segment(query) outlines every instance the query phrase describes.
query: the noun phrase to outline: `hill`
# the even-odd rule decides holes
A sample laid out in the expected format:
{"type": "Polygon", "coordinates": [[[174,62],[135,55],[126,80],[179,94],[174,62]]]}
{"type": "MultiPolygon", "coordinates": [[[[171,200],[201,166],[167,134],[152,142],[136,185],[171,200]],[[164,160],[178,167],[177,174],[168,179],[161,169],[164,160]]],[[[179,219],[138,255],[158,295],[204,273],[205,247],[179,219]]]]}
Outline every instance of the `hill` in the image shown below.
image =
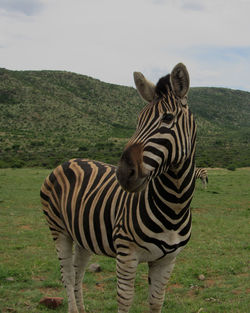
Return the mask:
{"type": "MultiPolygon", "coordinates": [[[[53,167],[65,160],[75,157],[88,157],[116,164],[118,159],[127,140],[134,132],[137,116],[144,104],[134,88],[105,83],[87,76],[61,71],[12,71],[0,68],[0,150],[1,156],[0,167],[44,166],[53,167]]],[[[237,167],[250,166],[250,93],[241,91],[219,88],[191,88],[189,95],[189,105],[196,118],[198,127],[197,150],[197,166],[216,167],[237,167]]]]}

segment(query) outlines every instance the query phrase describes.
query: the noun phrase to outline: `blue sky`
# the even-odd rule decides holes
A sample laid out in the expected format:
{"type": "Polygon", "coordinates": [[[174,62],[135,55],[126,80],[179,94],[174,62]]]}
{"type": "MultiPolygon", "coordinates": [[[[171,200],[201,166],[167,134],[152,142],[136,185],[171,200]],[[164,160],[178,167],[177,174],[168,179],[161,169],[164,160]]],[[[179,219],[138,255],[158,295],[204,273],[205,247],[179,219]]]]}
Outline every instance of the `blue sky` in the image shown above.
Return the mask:
{"type": "Polygon", "coordinates": [[[150,80],[156,83],[159,78],[171,71],[175,64],[179,62],[185,63],[189,71],[191,80],[191,86],[206,86],[225,87],[250,91],[250,0],[91,0],[0,0],[0,67],[16,70],[38,70],[45,69],[70,71],[90,76],[110,83],[133,86],[133,71],[141,71],[150,80]]]}

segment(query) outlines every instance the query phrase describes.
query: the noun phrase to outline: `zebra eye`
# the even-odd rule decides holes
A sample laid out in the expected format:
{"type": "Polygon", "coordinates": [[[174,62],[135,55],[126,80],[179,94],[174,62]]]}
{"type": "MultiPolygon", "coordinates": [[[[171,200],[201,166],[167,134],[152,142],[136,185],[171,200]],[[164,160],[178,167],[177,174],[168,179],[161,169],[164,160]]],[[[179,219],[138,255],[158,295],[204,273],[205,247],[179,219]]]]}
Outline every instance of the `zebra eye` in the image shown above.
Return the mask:
{"type": "Polygon", "coordinates": [[[164,113],[162,119],[162,121],[167,123],[171,123],[174,118],[174,115],[170,113],[164,113]]]}

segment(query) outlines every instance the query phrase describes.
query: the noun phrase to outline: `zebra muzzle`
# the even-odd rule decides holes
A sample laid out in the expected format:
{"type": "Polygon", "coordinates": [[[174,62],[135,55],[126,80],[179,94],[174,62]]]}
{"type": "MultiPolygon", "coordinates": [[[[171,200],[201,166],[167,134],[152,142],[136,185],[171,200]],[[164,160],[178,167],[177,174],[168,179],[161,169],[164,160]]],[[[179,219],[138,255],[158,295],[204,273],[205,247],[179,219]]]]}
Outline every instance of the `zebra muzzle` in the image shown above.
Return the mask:
{"type": "Polygon", "coordinates": [[[147,176],[148,178],[147,172],[143,169],[142,156],[142,144],[134,144],[125,149],[122,155],[117,168],[116,172],[116,176],[119,183],[123,189],[129,192],[136,192],[140,191],[144,189],[148,181],[147,176]]]}

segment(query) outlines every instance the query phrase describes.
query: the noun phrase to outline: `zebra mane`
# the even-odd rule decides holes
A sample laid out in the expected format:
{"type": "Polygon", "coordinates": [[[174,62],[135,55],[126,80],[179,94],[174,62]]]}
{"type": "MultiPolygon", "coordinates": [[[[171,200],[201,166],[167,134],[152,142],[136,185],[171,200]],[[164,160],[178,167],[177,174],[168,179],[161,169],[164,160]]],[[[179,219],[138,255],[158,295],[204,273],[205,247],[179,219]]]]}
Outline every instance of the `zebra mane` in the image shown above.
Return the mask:
{"type": "Polygon", "coordinates": [[[167,94],[169,90],[173,89],[171,87],[170,78],[170,74],[167,74],[167,75],[159,79],[158,83],[156,84],[155,91],[156,94],[161,97],[163,94],[167,94]]]}

